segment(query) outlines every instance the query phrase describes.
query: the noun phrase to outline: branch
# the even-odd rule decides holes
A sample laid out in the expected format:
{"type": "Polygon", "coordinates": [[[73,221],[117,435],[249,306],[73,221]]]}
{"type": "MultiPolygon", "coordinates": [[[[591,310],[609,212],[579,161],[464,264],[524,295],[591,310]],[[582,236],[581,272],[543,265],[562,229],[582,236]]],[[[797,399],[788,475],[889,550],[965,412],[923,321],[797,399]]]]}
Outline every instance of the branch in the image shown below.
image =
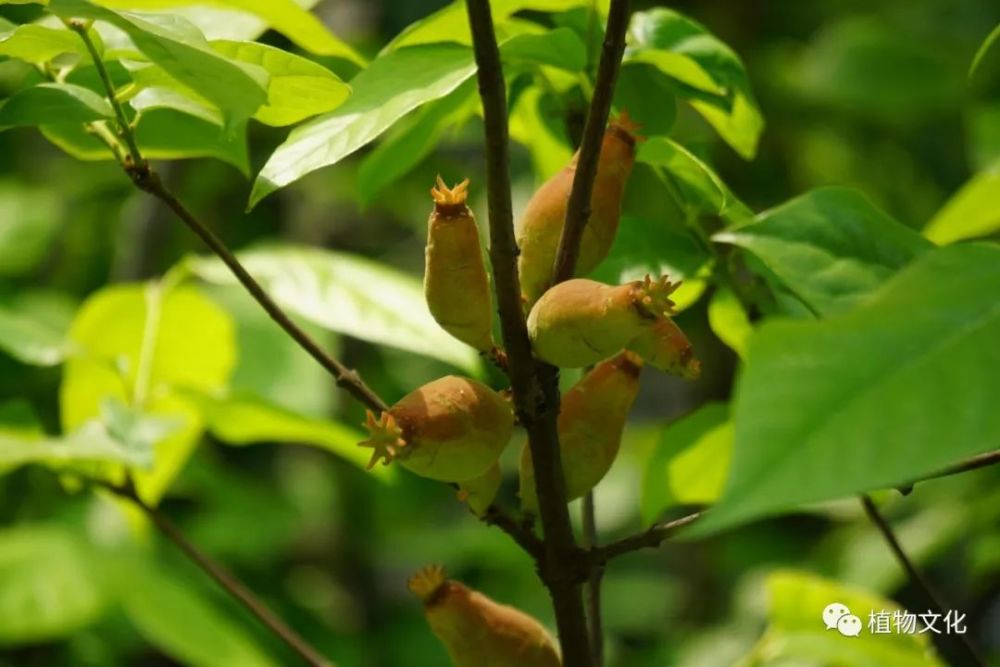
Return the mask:
{"type": "Polygon", "coordinates": [[[897,488],[904,495],[909,494],[915,484],[960,474],[995,465],[1000,464],[1000,450],[993,450],[967,459],[911,481],[897,488]]]}
{"type": "Polygon", "coordinates": [[[129,501],[142,510],[166,537],[172,542],[193,562],[240,603],[269,630],[304,660],[310,667],[334,667],[333,663],[329,661],[276,615],[241,582],[232,574],[193,544],[170,519],[158,509],[144,502],[138,495],[133,483],[129,480],[124,485],[99,484],[116,495],[129,501]]]}
{"type": "Polygon", "coordinates": [[[612,559],[644,548],[657,548],[666,540],[682,528],[694,522],[704,515],[704,512],[696,512],[672,521],[654,525],[642,532],[625,538],[602,547],[595,547],[590,550],[590,558],[594,564],[603,565],[612,559]]]}
{"type": "MultiPolygon", "coordinates": [[[[861,495],[860,499],[867,515],[882,535],[896,559],[906,572],[912,584],[919,589],[932,610],[942,616],[946,614],[946,609],[940,598],[935,592],[932,585],[910,559],[903,549],[892,528],[878,510],[869,495],[861,495]]],[[[962,656],[961,664],[972,665],[986,667],[986,662],[970,644],[966,635],[954,633],[947,636],[953,639],[953,648],[956,654],[962,656]]]]}
{"type": "Polygon", "coordinates": [[[586,121],[572,188],[567,205],[565,222],[560,239],[553,271],[553,285],[573,277],[583,233],[591,213],[591,196],[596,175],[604,135],[607,124],[624,49],[629,16],[629,0],[612,0],[592,99],[586,121]]]}
{"type": "Polygon", "coordinates": [[[543,562],[545,554],[545,543],[538,538],[528,525],[518,521],[496,504],[492,504],[487,509],[485,513],[481,518],[488,525],[497,527],[507,534],[527,553],[533,558],[539,566],[543,562]]]}
{"type": "MultiPolygon", "coordinates": [[[[591,567],[586,589],[586,610],[590,634],[592,659],[596,667],[602,667],[604,660],[603,624],[601,602],[601,587],[605,567],[601,564],[596,564],[591,567]]],[[[582,518],[583,528],[583,546],[588,549],[594,549],[597,545],[597,534],[595,504],[594,493],[591,491],[586,494],[583,504],[582,518]]]]}
{"type": "Polygon", "coordinates": [[[567,506],[556,424],[559,398],[557,369],[534,361],[526,329],[516,264],[518,250],[514,236],[509,167],[509,146],[506,92],[490,8],[488,0],[466,0],[484,114],[490,241],[490,250],[504,345],[508,355],[508,366],[516,412],[528,433],[536,478],[536,486],[544,535],[545,557],[540,564],[540,573],[553,601],[564,663],[568,667],[587,667],[591,666],[588,635],[581,594],[581,583],[587,576],[584,554],[575,543],[567,506]]]}

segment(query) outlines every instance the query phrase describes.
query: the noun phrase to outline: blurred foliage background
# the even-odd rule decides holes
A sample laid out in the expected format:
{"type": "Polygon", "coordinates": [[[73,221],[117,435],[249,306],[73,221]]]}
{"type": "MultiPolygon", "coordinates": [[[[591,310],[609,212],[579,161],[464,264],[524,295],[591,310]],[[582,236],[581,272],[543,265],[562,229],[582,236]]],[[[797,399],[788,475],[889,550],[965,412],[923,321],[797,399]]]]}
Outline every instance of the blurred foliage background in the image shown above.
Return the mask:
{"type": "MultiPolygon", "coordinates": [[[[757,157],[746,162],[686,107],[661,109],[665,118],[677,113],[672,134],[715,169],[732,191],[756,212],[823,184],[856,186],[898,221],[922,230],[957,192],[1000,157],[1000,68],[994,58],[971,83],[966,74],[975,51],[1000,18],[995,0],[746,0],[680,0],[669,5],[702,23],[742,56],[766,124],[757,157]]],[[[206,435],[161,504],[194,541],[233,570],[342,667],[442,665],[447,660],[404,582],[417,566],[442,561],[456,578],[555,625],[530,561],[506,536],[471,517],[446,486],[406,474],[371,476],[341,455],[291,442],[232,447],[206,435]]],[[[106,497],[85,493],[47,470],[29,467],[0,478],[0,666],[225,665],[294,664],[290,655],[153,532],[106,497]],[[39,636],[18,629],[18,596],[32,586],[50,586],[54,613],[49,624],[23,619],[39,636]],[[127,592],[117,605],[92,580],[94,575],[127,592]]],[[[775,571],[794,570],[853,585],[915,609],[924,606],[855,502],[845,501],[750,525],[701,541],[672,543],[616,561],[605,579],[604,600],[610,665],[706,667],[736,663],[756,645],[767,625],[766,592],[775,571]]],[[[156,202],[136,191],[113,162],[75,162],[30,128],[0,132],[0,303],[64,331],[82,300],[102,287],[159,276],[202,246],[156,202]]],[[[362,255],[415,276],[421,274],[429,187],[438,172],[451,182],[471,175],[474,208],[484,220],[481,126],[475,118],[445,130],[438,145],[412,147],[418,162],[395,182],[379,188],[370,147],[331,168],[315,172],[244,214],[250,181],[233,166],[210,159],[171,162],[162,168],[163,178],[235,248],[280,239],[362,255]]],[[[972,640],[994,656],[1000,655],[1000,501],[997,469],[923,484],[911,496],[887,495],[885,510],[895,521],[905,544],[953,608],[968,613],[972,640]]],[[[738,358],[710,332],[703,298],[677,318],[694,342],[707,372],[694,384],[648,374],[620,457],[596,493],[601,539],[616,538],[644,526],[639,496],[652,454],[666,437],[665,424],[709,402],[727,400],[738,358]]],[[[349,430],[361,423],[363,412],[234,288],[218,285],[210,294],[235,317],[239,347],[233,384],[308,416],[333,416],[349,430]]],[[[456,368],[449,363],[315,329],[315,333],[389,401],[456,368]]],[[[314,10],[362,54],[372,56],[405,26],[443,5],[439,2],[407,0],[329,0],[314,10]]],[[[46,433],[60,432],[58,400],[62,369],[32,366],[0,353],[0,408],[11,423],[32,413],[46,433]]],[[[530,128],[514,134],[515,208],[523,205],[545,169],[525,146],[534,136],[530,128]]],[[[682,215],[638,172],[626,208],[667,218],[682,215]]],[[[254,123],[250,133],[250,172],[256,173],[287,131],[254,123]]],[[[26,65],[0,60],[0,97],[10,95],[29,76],[26,65]]],[[[812,659],[765,662],[786,665],[861,665],[817,648],[812,659]]],[[[0,16],[21,22],[33,18],[36,7],[0,6],[0,16]]],[[[977,186],[1000,216],[1000,182],[977,186]]],[[[214,350],[181,350],[169,363],[181,365],[214,350]]],[[[820,580],[792,578],[784,583],[799,594],[820,580]]],[[[324,63],[348,77],[353,65],[332,58],[324,63]]],[[[211,315],[189,324],[192,332],[212,329],[211,315]]],[[[281,35],[267,32],[262,41],[293,49],[281,35]]],[[[520,444],[508,449],[510,471],[520,444]]]]}

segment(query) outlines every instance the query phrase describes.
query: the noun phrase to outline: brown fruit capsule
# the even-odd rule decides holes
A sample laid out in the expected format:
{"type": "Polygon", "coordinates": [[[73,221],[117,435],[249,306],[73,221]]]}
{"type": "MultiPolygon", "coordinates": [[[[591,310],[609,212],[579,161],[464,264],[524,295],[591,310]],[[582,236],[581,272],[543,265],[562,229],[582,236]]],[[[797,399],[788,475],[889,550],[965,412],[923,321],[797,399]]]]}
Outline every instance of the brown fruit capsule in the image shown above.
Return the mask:
{"type": "Polygon", "coordinates": [[[409,579],[409,589],[423,601],[425,616],[434,634],[442,641],[455,667],[560,667],[561,661],[552,637],[538,621],[513,607],[502,605],[456,581],[446,579],[444,569],[439,566],[430,566],[419,571],[409,579]]]}
{"type": "Polygon", "coordinates": [[[502,482],[502,472],[498,462],[494,462],[492,466],[481,476],[459,483],[458,500],[467,503],[472,512],[478,516],[483,516],[496,497],[502,482]]]}
{"type": "Polygon", "coordinates": [[[692,347],[683,332],[671,319],[664,317],[645,324],[642,333],[628,344],[628,349],[639,355],[650,365],[657,369],[689,379],[695,379],[700,376],[700,362],[694,358],[692,347]]]}
{"type": "MultiPolygon", "coordinates": [[[[590,205],[591,213],[583,232],[576,268],[576,275],[589,273],[607,256],[618,228],[624,189],[634,163],[637,125],[623,112],[618,118],[610,122],[603,139],[590,205]]],[[[531,307],[551,284],[553,267],[579,157],[578,151],[568,166],[545,182],[529,201],[518,222],[516,236],[520,252],[518,263],[522,294],[526,309],[531,307]]]]}
{"type": "Polygon", "coordinates": [[[548,290],[535,305],[528,316],[527,325],[535,354],[541,359],[558,367],[577,368],[592,365],[617,353],[646,331],[648,325],[667,317],[673,310],[673,303],[669,297],[680,283],[670,283],[666,276],[654,282],[648,275],[644,280],[613,286],[586,279],[574,279],[563,282],[548,290]]]}
{"type": "MultiPolygon", "coordinates": [[[[626,351],[597,365],[569,390],[562,398],[558,423],[561,457],[568,501],[582,497],[603,479],[617,456],[627,418],[639,390],[639,376],[644,361],[633,353],[626,351]]],[[[532,512],[538,511],[533,465],[529,446],[525,445],[520,459],[520,493],[523,509],[532,512]]]]}
{"type": "Polygon", "coordinates": [[[377,418],[368,410],[366,425],[370,438],[358,444],[374,449],[369,465],[371,469],[380,458],[386,465],[394,460],[418,475],[442,481],[461,482],[481,476],[495,463],[511,436],[513,425],[513,413],[509,402],[488,387],[471,379],[454,376],[446,376],[425,385],[407,395],[377,418]]]}
{"type": "Polygon", "coordinates": [[[430,190],[434,201],[434,209],[429,217],[425,262],[424,291],[429,310],[440,326],[457,339],[481,351],[489,351],[494,347],[492,339],[493,314],[489,282],[483,259],[478,229],[472,213],[466,204],[468,179],[449,189],[439,175],[436,186],[430,190]]]}

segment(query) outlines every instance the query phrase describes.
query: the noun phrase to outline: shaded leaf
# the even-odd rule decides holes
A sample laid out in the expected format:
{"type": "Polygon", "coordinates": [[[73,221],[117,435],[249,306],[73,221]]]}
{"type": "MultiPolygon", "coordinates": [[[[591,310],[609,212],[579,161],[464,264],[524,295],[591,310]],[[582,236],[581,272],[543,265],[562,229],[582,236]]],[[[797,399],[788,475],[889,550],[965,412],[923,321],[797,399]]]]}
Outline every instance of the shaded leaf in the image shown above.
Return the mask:
{"type": "Polygon", "coordinates": [[[33,318],[29,315],[0,306],[0,349],[23,363],[41,366],[53,366],[62,362],[72,349],[63,335],[46,324],[33,318]]]}
{"type": "Polygon", "coordinates": [[[652,137],[640,145],[636,159],[656,167],[663,168],[678,185],[685,200],[679,203],[690,207],[694,210],[722,216],[737,203],[721,180],[712,169],[681,145],[666,137],[652,137]]]}
{"type": "Polygon", "coordinates": [[[842,312],[855,306],[890,276],[932,246],[917,233],[890,218],[856,190],[832,187],[817,189],[759,215],[756,222],[717,233],[712,240],[740,246],[753,254],[791,291],[816,314],[827,315],[842,312]]]}
{"type": "Polygon", "coordinates": [[[0,127],[29,126],[52,124],[77,124],[107,119],[113,117],[113,111],[107,100],[91,90],[74,84],[60,83],[42,83],[19,91],[0,105],[0,127]]]}
{"type": "Polygon", "coordinates": [[[99,420],[90,420],[67,436],[59,438],[41,438],[10,435],[0,432],[0,470],[6,472],[23,465],[38,464],[61,469],[79,464],[94,464],[113,463],[145,468],[152,464],[152,453],[151,442],[144,447],[130,446],[111,433],[107,425],[99,420]]]}
{"type": "Polygon", "coordinates": [[[502,43],[499,48],[503,62],[511,66],[526,65],[545,65],[555,67],[576,73],[586,68],[586,47],[573,30],[561,27],[543,33],[518,35],[502,43]]]}
{"type": "Polygon", "coordinates": [[[1000,247],[984,243],[945,247],[924,255],[891,279],[866,302],[852,311],[820,321],[777,321],[765,323],[751,338],[747,364],[737,384],[734,414],[736,437],[732,469],[722,500],[693,531],[704,533],[805,504],[898,485],[994,447],[1000,436],[1000,416],[991,399],[1000,392],[1000,305],[995,296],[1000,283],[1000,247]]]}

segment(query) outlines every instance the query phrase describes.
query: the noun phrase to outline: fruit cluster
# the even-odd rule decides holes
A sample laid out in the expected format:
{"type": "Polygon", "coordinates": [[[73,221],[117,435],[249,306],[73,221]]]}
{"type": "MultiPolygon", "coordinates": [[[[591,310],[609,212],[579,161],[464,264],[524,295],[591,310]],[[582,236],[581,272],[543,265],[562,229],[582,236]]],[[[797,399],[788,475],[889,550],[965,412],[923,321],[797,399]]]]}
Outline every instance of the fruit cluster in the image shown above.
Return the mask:
{"type": "MultiPolygon", "coordinates": [[[[646,365],[687,378],[697,377],[700,368],[688,340],[671,318],[675,307],[670,297],[680,283],[652,277],[615,286],[577,277],[552,286],[553,268],[576,168],[577,155],[564,169],[542,185],[528,203],[517,224],[518,270],[530,339],[536,358],[560,368],[589,368],[584,375],[562,398],[557,425],[568,501],[583,496],[605,476],[617,456],[627,418],[637,394],[641,369],[646,365]]],[[[514,416],[511,402],[488,386],[468,378],[446,376],[416,389],[378,416],[368,412],[366,426],[370,437],[359,444],[373,450],[370,465],[395,461],[418,475],[455,484],[461,497],[477,515],[487,512],[503,480],[498,460],[512,435],[514,416]]],[[[492,296],[476,219],[467,204],[468,178],[450,189],[439,176],[431,192],[434,206],[428,221],[424,290],[429,311],[446,332],[496,361],[505,358],[494,342],[492,296]]],[[[497,665],[559,665],[559,659],[548,636],[536,621],[445,578],[441,569],[427,569],[416,575],[409,586],[422,598],[432,628],[446,644],[456,666],[478,664],[476,656],[502,656],[497,665]],[[468,637],[495,644],[488,653],[468,644],[468,637]]],[[[607,257],[618,229],[624,192],[634,161],[637,127],[623,114],[609,124],[604,136],[590,206],[591,213],[582,237],[576,274],[587,274],[607,257]]],[[[520,461],[520,496],[525,513],[537,512],[535,477],[529,445],[525,444],[520,461]]]]}

